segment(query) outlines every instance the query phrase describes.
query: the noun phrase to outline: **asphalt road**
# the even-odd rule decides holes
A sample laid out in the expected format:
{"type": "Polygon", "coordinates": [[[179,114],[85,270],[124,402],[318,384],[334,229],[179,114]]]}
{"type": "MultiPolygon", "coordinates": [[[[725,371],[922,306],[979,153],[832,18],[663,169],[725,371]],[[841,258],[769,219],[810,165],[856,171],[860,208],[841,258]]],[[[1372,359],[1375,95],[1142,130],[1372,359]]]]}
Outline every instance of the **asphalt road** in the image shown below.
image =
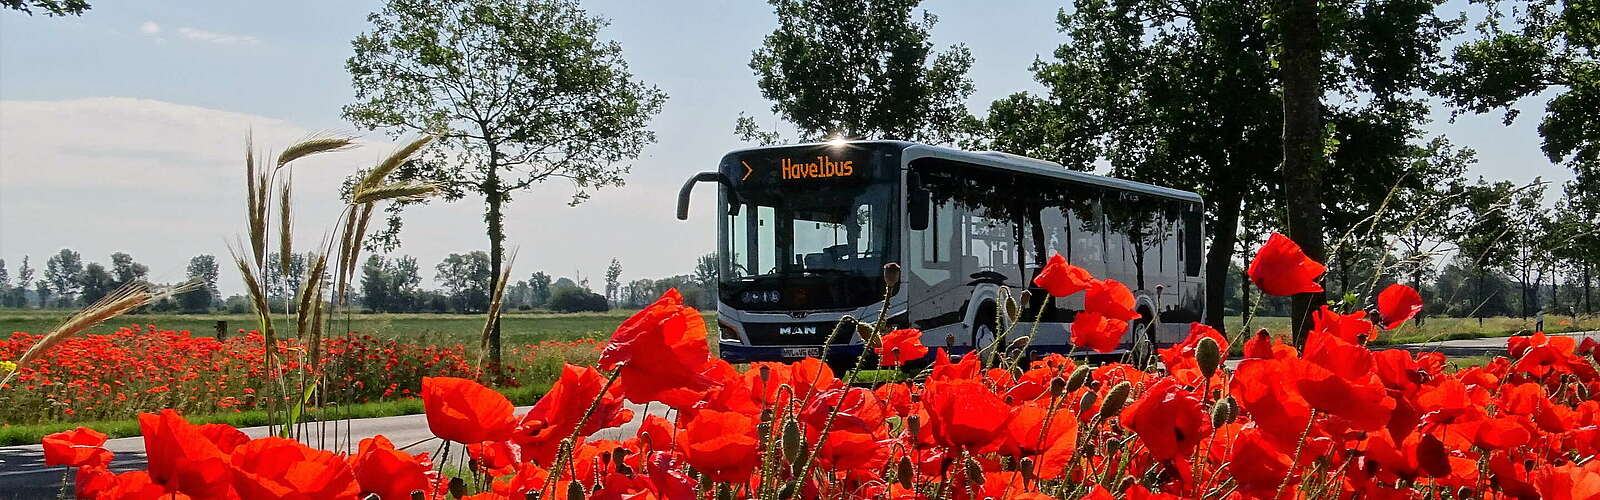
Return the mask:
{"type": "MultiPolygon", "coordinates": [[[[70,469],[63,467],[46,467],[43,462],[43,454],[41,445],[0,447],[0,499],[56,499],[65,477],[70,477],[70,469]]],[[[331,436],[335,431],[331,422],[324,435],[330,438],[320,443],[313,437],[311,445],[334,451],[354,452],[360,440],[382,434],[398,447],[410,447],[407,451],[437,453],[441,444],[428,429],[425,415],[421,414],[354,420],[348,429],[341,424],[336,430],[340,437],[336,441],[331,436]],[[347,431],[350,437],[348,441],[343,437],[347,431]]],[[[145,468],[144,442],[142,436],[107,440],[106,447],[115,455],[111,467],[115,472],[145,468]]],[[[634,435],[647,412],[646,407],[629,403],[627,407],[635,411],[635,418],[623,426],[605,429],[596,434],[596,439],[622,439],[634,435]]],[[[240,429],[252,438],[270,435],[266,426],[240,429]]],[[[648,412],[664,416],[667,408],[661,405],[651,405],[648,412]]],[[[517,415],[525,413],[529,407],[518,407],[517,415]]],[[[458,444],[451,454],[462,453],[458,444]]],[[[310,435],[319,435],[315,429],[310,435]]]]}
{"type": "MultiPolygon", "coordinates": [[[[68,472],[65,467],[44,467],[41,445],[0,447],[0,499],[55,499],[68,472]]],[[[340,425],[336,431],[342,436],[348,432],[350,438],[312,444],[331,450],[351,452],[360,440],[380,434],[386,436],[398,447],[411,446],[409,452],[437,451],[440,445],[428,430],[424,414],[354,420],[348,429],[340,425]]],[[[1441,352],[1451,356],[1476,356],[1504,353],[1508,337],[1442,341],[1392,346],[1418,352],[1441,352]]],[[[114,453],[113,469],[119,471],[144,468],[145,461],[143,437],[110,439],[105,446],[114,453]]],[[[647,412],[644,406],[628,404],[635,413],[634,420],[619,427],[602,430],[596,437],[602,439],[620,439],[634,434],[647,412]]],[[[265,426],[241,429],[250,437],[268,436],[265,426]]],[[[1600,331],[1566,333],[1562,336],[1600,338],[1600,331]]],[[[667,408],[654,404],[647,411],[664,416],[667,408]]],[[[528,407],[519,407],[518,414],[525,412],[528,407]]]]}

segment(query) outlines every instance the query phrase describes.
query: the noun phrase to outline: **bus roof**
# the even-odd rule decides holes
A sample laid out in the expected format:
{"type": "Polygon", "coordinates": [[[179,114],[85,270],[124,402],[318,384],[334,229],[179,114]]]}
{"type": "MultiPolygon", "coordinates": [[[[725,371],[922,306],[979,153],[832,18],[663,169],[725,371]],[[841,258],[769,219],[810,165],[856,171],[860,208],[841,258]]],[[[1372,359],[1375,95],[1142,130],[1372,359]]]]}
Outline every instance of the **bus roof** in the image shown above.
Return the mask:
{"type": "MultiPolygon", "coordinates": [[[[878,141],[849,141],[844,144],[879,145],[891,145],[901,149],[903,165],[920,158],[945,159],[994,168],[1049,177],[1115,189],[1201,203],[1201,196],[1192,192],[1123,179],[1070,170],[1055,162],[995,151],[974,152],[939,146],[904,141],[882,140],[878,141]]],[[[818,146],[832,143],[808,143],[785,145],[767,146],[737,150],[729,154],[759,150],[818,146]]]]}

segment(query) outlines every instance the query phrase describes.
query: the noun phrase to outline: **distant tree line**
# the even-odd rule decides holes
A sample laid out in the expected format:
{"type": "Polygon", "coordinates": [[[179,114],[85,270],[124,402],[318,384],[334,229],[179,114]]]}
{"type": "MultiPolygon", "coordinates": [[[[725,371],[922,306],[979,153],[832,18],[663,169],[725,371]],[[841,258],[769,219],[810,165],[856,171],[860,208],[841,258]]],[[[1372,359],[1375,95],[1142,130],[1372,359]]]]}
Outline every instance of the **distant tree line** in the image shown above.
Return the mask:
{"type": "MultiPolygon", "coordinates": [[[[368,258],[361,270],[358,302],[370,312],[457,313],[473,314],[485,312],[492,298],[488,285],[492,274],[488,252],[474,251],[463,254],[451,254],[435,266],[435,289],[423,289],[416,258],[410,256],[388,257],[376,255],[368,258]]],[[[509,311],[543,310],[561,312],[606,311],[614,307],[633,309],[643,307],[670,288],[678,288],[692,305],[703,308],[715,308],[715,260],[713,254],[700,257],[693,273],[658,279],[639,279],[623,282],[621,261],[613,259],[605,274],[603,287],[597,292],[584,277],[555,277],[544,271],[533,272],[524,279],[514,279],[506,287],[503,307],[509,311]]]]}
{"type": "MultiPolygon", "coordinates": [[[[117,252],[110,255],[109,266],[96,262],[85,263],[80,252],[64,248],[47,259],[42,270],[35,268],[28,255],[22,258],[14,276],[5,260],[0,258],[0,307],[15,308],[76,308],[93,304],[124,285],[149,279],[149,267],[136,261],[129,253],[117,252]]],[[[149,306],[148,310],[162,312],[207,312],[221,304],[217,287],[218,266],[214,255],[203,254],[193,257],[188,266],[186,280],[201,280],[205,285],[175,297],[170,297],[149,306]]]]}

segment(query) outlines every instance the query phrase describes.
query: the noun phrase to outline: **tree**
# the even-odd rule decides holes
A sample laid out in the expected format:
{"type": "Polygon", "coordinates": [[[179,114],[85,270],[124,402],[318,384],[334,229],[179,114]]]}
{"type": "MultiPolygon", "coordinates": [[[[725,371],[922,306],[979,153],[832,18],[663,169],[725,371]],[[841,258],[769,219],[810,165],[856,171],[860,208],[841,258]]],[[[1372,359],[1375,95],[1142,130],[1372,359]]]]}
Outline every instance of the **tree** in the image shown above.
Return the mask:
{"type": "MultiPolygon", "coordinates": [[[[1113,176],[1197,191],[1204,196],[1210,242],[1206,258],[1206,323],[1222,329],[1229,268],[1247,209],[1271,216],[1272,226],[1281,227],[1289,195],[1284,186],[1284,75],[1280,70],[1285,45],[1277,0],[1205,3],[1198,8],[1159,0],[1120,2],[1081,0],[1057,17],[1067,40],[1055,50],[1053,61],[1036,63],[1032,70],[1048,94],[1016,93],[991,104],[984,137],[972,146],[1006,150],[1057,161],[1072,170],[1089,171],[1107,163],[1113,176]],[[1246,200],[1262,201],[1247,208],[1246,200]]],[[[1326,55],[1309,58],[1314,65],[1324,60],[1331,69],[1309,83],[1340,99],[1317,109],[1335,108],[1350,121],[1389,123],[1416,119],[1415,91],[1431,80],[1441,41],[1460,28],[1458,23],[1437,18],[1435,0],[1404,0],[1380,5],[1351,3],[1327,4],[1326,55]]],[[[1341,145],[1322,142],[1325,128],[1316,130],[1318,162],[1341,145]]],[[[1412,154],[1406,148],[1386,147],[1378,152],[1392,157],[1412,154]]],[[[1321,208],[1342,200],[1321,199],[1321,208]]],[[[1327,183],[1344,182],[1343,177],[1327,177],[1327,183]]],[[[1402,130],[1406,127],[1372,127],[1376,130],[1402,130]]]]}
{"type": "MultiPolygon", "coordinates": [[[[913,10],[921,0],[769,0],[777,16],[777,25],[752,56],[750,63],[764,97],[773,103],[772,110],[797,129],[802,139],[813,140],[837,133],[851,137],[911,140],[933,143],[952,143],[970,121],[964,102],[975,90],[967,74],[973,63],[970,51],[960,43],[934,56],[930,31],[938,18],[924,10],[919,17],[913,10]]],[[[741,116],[735,131],[745,139],[771,143],[779,141],[777,132],[762,132],[751,117],[741,116]]]]}
{"type": "Polygon", "coordinates": [[[219,269],[215,256],[208,254],[202,254],[191,258],[186,270],[186,279],[199,281],[205,285],[178,297],[184,311],[194,313],[208,311],[216,301],[222,300],[217,284],[219,269]]]}
{"type": "Polygon", "coordinates": [[[392,312],[390,301],[388,279],[384,269],[384,258],[378,255],[371,255],[363,265],[361,269],[361,280],[360,284],[363,303],[368,309],[374,312],[392,312]]]}
{"type": "Polygon", "coordinates": [[[21,12],[31,16],[34,9],[39,9],[46,17],[63,17],[68,15],[81,16],[83,12],[92,8],[87,0],[0,0],[0,7],[21,12]]]}
{"type": "Polygon", "coordinates": [[[694,284],[705,290],[714,290],[719,279],[719,267],[715,253],[709,253],[701,256],[696,259],[696,265],[691,278],[694,284]]]}
{"type": "Polygon", "coordinates": [[[475,251],[465,254],[449,254],[436,268],[436,281],[443,285],[456,311],[466,313],[486,312],[489,304],[489,290],[486,286],[490,283],[491,267],[489,255],[482,251],[475,251]]]}
{"type": "Polygon", "coordinates": [[[1457,223],[1453,231],[1460,254],[1458,258],[1463,267],[1474,272],[1476,280],[1469,288],[1474,292],[1473,301],[1480,306],[1467,310],[1480,319],[1493,310],[1482,308],[1492,300],[1503,301],[1504,297],[1498,297],[1498,287],[1490,287],[1490,276],[1497,265],[1511,260],[1515,250],[1513,219],[1508,208],[1515,205],[1520,190],[1507,181],[1492,183],[1479,179],[1476,185],[1462,185],[1463,210],[1452,218],[1457,223]]]}
{"type": "Polygon", "coordinates": [[[85,306],[95,303],[116,289],[118,285],[113,275],[102,265],[98,263],[89,263],[80,277],[81,295],[79,301],[85,306]]]}
{"type": "Polygon", "coordinates": [[[530,300],[529,305],[532,307],[539,307],[547,304],[552,294],[552,287],[551,277],[547,274],[543,272],[534,272],[528,280],[530,288],[530,300]]]}
{"type": "MultiPolygon", "coordinates": [[[[26,294],[30,284],[33,282],[35,269],[29,266],[29,257],[25,255],[21,263],[18,268],[17,279],[17,285],[13,290],[9,305],[12,307],[22,308],[27,306],[27,299],[26,294]]],[[[42,301],[40,306],[43,307],[42,301]]]]}
{"type": "Polygon", "coordinates": [[[1600,64],[1600,36],[1596,36],[1597,10],[1590,2],[1496,0],[1482,2],[1486,7],[1478,32],[1481,37],[1455,47],[1449,68],[1435,88],[1459,112],[1484,113],[1499,109],[1504,111],[1503,122],[1509,126],[1521,113],[1515,106],[1524,99],[1549,92],[1555,94],[1546,104],[1538,130],[1543,139],[1542,149],[1551,162],[1564,163],[1583,179],[1600,176],[1600,129],[1595,126],[1594,110],[1600,109],[1600,72],[1593,69],[1600,64]]]}
{"type": "Polygon", "coordinates": [[[45,279],[49,282],[51,291],[57,297],[59,307],[70,307],[82,287],[82,279],[83,266],[81,255],[77,252],[64,248],[48,260],[45,272],[45,279]]]}
{"type": "Polygon", "coordinates": [[[11,293],[11,280],[9,272],[6,267],[4,259],[0,257],[0,307],[9,307],[10,301],[9,297],[11,293]]]}
{"type": "Polygon", "coordinates": [[[148,266],[134,261],[131,255],[121,252],[111,254],[112,267],[111,272],[114,284],[113,288],[117,288],[133,282],[145,280],[149,271],[148,266]]]}
{"type": "MultiPolygon", "coordinates": [[[[298,294],[307,272],[306,267],[308,261],[315,258],[315,252],[305,254],[292,253],[289,260],[288,273],[284,272],[281,265],[273,265],[265,266],[265,286],[269,295],[273,300],[285,302],[285,311],[294,312],[298,306],[294,299],[298,294]]],[[[265,262],[276,263],[281,263],[280,252],[269,252],[265,262]]]]}
{"type": "Polygon", "coordinates": [[[52,291],[49,286],[48,281],[44,279],[41,279],[36,282],[35,294],[38,300],[39,308],[45,308],[49,306],[50,299],[52,295],[52,291]]]}
{"type": "MultiPolygon", "coordinates": [[[[356,91],[356,102],[343,108],[344,117],[365,128],[438,135],[443,149],[394,173],[399,180],[429,179],[440,184],[447,200],[457,201],[470,191],[485,198],[490,271],[482,288],[493,289],[504,259],[504,207],[514,193],[551,178],[569,179],[576,185],[573,205],[585,199],[589,190],[620,184],[630,167],[620,162],[636,158],[645,144],[655,142],[655,134],[646,128],[665,100],[665,93],[632,78],[618,43],[598,40],[596,33],[608,23],[583,11],[572,0],[389,0],[381,12],[368,15],[373,29],[352,41],[355,54],[346,62],[356,91]]],[[[396,245],[400,221],[396,214],[403,204],[393,204],[387,230],[374,236],[379,245],[396,245]]],[[[491,364],[502,364],[499,322],[489,333],[491,364]]]]}
{"type": "Polygon", "coordinates": [[[616,302],[620,302],[620,277],[622,270],[619,260],[614,257],[607,268],[605,276],[605,296],[609,301],[616,302]]]}

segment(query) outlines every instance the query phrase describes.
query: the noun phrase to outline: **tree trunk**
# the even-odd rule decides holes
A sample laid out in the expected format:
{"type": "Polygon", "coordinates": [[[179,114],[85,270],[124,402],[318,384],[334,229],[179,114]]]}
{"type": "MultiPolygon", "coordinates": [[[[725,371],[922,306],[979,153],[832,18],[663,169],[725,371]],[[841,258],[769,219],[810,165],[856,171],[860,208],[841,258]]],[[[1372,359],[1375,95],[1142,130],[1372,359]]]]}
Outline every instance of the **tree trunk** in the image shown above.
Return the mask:
{"type": "Polygon", "coordinates": [[[1243,198],[1242,190],[1225,190],[1217,193],[1214,199],[1217,208],[1216,221],[1210,248],[1207,250],[1205,275],[1206,279],[1205,323],[1221,332],[1227,332],[1224,319],[1227,288],[1226,281],[1237,238],[1239,220],[1243,198]]]}
{"type": "Polygon", "coordinates": [[[1241,271],[1241,324],[1248,325],[1250,321],[1252,312],[1251,305],[1251,299],[1250,294],[1251,284],[1247,272],[1241,271]]]}
{"type": "MultiPolygon", "coordinates": [[[[1317,0],[1280,0],[1279,25],[1282,31],[1281,73],[1284,121],[1283,134],[1283,168],[1288,234],[1311,259],[1325,263],[1322,205],[1319,179],[1323,154],[1322,127],[1320,116],[1320,25],[1317,0]]],[[[1297,294],[1291,300],[1291,319],[1296,345],[1302,345],[1311,326],[1309,315],[1316,305],[1325,302],[1325,293],[1297,294]]]]}
{"type": "MultiPolygon", "coordinates": [[[[490,163],[483,186],[483,191],[487,204],[485,219],[490,246],[491,273],[488,290],[492,297],[493,292],[497,287],[497,281],[502,273],[504,229],[502,207],[504,199],[497,170],[499,154],[495,145],[491,143],[488,147],[490,158],[490,163]]],[[[503,383],[501,333],[501,326],[497,317],[489,331],[487,339],[490,363],[490,374],[495,384],[503,383]]]]}
{"type": "MultiPolygon", "coordinates": [[[[1412,287],[1417,291],[1420,296],[1424,290],[1422,282],[1422,270],[1421,266],[1414,266],[1412,277],[1412,287]]],[[[1414,317],[1413,322],[1419,327],[1423,325],[1426,314],[1426,309],[1418,312],[1414,317]]],[[[1425,297],[1425,304],[1427,299],[1425,297]]]]}
{"type": "Polygon", "coordinates": [[[1586,314],[1593,314],[1593,310],[1591,294],[1591,285],[1592,281],[1591,270],[1591,264],[1586,261],[1583,265],[1583,295],[1584,309],[1586,314]]]}

